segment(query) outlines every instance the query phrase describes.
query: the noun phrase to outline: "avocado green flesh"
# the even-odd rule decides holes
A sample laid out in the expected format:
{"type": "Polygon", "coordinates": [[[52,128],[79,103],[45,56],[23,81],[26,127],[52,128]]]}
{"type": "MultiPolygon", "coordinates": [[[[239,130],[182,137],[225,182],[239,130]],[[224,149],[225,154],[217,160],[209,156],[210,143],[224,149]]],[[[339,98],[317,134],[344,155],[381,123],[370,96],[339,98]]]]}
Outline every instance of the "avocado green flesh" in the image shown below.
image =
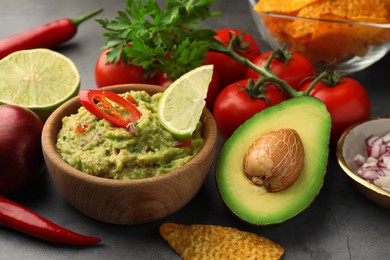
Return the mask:
{"type": "Polygon", "coordinates": [[[218,158],[216,169],[216,178],[218,189],[223,201],[232,212],[243,221],[256,225],[266,225],[280,223],[292,218],[309,206],[321,189],[326,170],[329,148],[329,142],[331,119],[325,105],[320,101],[312,97],[302,97],[291,99],[262,111],[247,121],[240,127],[235,132],[225,143],[218,158]],[[280,129],[283,128],[291,128],[297,131],[303,143],[305,156],[303,169],[298,179],[291,187],[279,192],[266,192],[264,188],[252,184],[243,174],[243,160],[246,152],[252,143],[262,135],[272,130],[280,129]]]}

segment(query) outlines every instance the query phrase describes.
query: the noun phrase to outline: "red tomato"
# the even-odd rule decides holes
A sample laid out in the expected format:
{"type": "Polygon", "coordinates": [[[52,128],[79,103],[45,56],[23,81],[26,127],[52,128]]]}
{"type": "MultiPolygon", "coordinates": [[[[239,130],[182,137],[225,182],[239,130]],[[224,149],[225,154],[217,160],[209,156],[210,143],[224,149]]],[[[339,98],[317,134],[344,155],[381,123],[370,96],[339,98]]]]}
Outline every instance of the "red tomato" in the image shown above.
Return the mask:
{"type": "MultiPolygon", "coordinates": [[[[206,99],[206,107],[210,110],[212,110],[215,100],[220,90],[220,78],[217,72],[215,71],[214,70],[212,77],[209,87],[206,99]]],[[[168,77],[166,73],[158,72],[157,71],[156,78],[156,84],[165,88],[169,86],[172,82],[172,80],[168,77]]]]}
{"type": "MultiPolygon", "coordinates": [[[[364,87],[357,81],[348,77],[344,77],[334,86],[330,86],[320,81],[315,86],[309,94],[319,99],[325,103],[332,119],[331,142],[337,142],[337,141],[344,130],[349,126],[359,121],[367,119],[369,117],[371,109],[369,96],[364,87]]],[[[306,90],[313,80],[304,83],[302,90],[306,90]]]]}
{"type": "MultiPolygon", "coordinates": [[[[216,52],[210,51],[206,53],[208,57],[205,62],[207,64],[214,64],[216,70],[220,76],[221,86],[224,87],[231,83],[245,78],[246,66],[240,63],[229,56],[225,54],[216,52]]],[[[240,52],[236,47],[236,51],[242,56],[250,60],[254,59],[256,56],[260,55],[260,50],[254,38],[248,33],[244,33],[243,38],[242,37],[242,41],[245,46],[243,49],[244,52],[240,52]]],[[[228,46],[232,36],[237,35],[243,34],[240,30],[229,28],[223,29],[217,30],[217,34],[215,38],[220,41],[227,46],[228,46]]]]}
{"type": "MultiPolygon", "coordinates": [[[[290,59],[286,60],[285,59],[273,58],[270,64],[270,70],[279,78],[285,81],[292,87],[297,90],[300,89],[300,85],[303,80],[315,75],[315,70],[314,66],[309,59],[305,56],[297,52],[290,52],[292,55],[290,59]]],[[[269,57],[273,52],[269,51],[258,56],[251,62],[260,67],[264,67],[266,64],[269,57]]],[[[246,78],[256,78],[263,77],[259,73],[249,67],[246,72],[246,78]]]]}
{"type": "Polygon", "coordinates": [[[220,78],[218,73],[214,71],[212,77],[209,87],[206,99],[206,106],[210,111],[212,110],[216,99],[220,91],[221,87],[220,78]]]}
{"type": "Polygon", "coordinates": [[[106,55],[107,49],[100,54],[100,55],[96,63],[95,70],[95,81],[98,88],[108,86],[120,84],[140,83],[145,84],[154,84],[154,79],[150,78],[144,78],[142,75],[143,71],[142,67],[134,65],[127,65],[121,60],[117,63],[106,63],[106,55]]]}
{"type": "Polygon", "coordinates": [[[242,34],[244,34],[242,37],[242,43],[244,48],[238,48],[237,50],[240,54],[241,56],[246,58],[250,60],[252,60],[259,55],[260,55],[260,50],[254,38],[248,33],[243,32],[237,29],[231,28],[226,28],[222,29],[216,30],[217,34],[215,37],[218,40],[227,46],[228,46],[231,40],[232,36],[238,36],[242,34]]]}
{"type": "Polygon", "coordinates": [[[285,98],[283,92],[279,87],[273,86],[268,87],[265,91],[266,96],[268,97],[269,103],[263,98],[253,98],[245,91],[243,91],[242,86],[247,88],[248,84],[248,78],[231,84],[221,90],[214,104],[213,115],[215,119],[218,130],[222,137],[228,139],[231,135],[238,127],[255,114],[272,105],[282,102],[285,98]]]}
{"type": "Polygon", "coordinates": [[[170,79],[166,73],[159,71],[156,74],[156,85],[161,86],[165,88],[167,88],[172,82],[172,80],[170,79]]]}

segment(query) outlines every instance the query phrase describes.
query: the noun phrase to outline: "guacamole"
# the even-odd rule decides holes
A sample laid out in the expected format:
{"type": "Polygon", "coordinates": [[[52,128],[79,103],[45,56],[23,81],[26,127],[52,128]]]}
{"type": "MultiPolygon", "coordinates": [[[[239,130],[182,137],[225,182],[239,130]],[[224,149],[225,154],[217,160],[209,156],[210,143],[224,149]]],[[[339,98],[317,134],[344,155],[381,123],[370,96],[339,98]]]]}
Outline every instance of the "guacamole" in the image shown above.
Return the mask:
{"type": "Polygon", "coordinates": [[[192,159],[200,150],[204,142],[202,135],[202,125],[200,121],[192,137],[191,144],[187,145],[184,141],[176,138],[169,132],[163,128],[159,121],[157,114],[158,102],[162,94],[160,93],[151,96],[145,91],[131,91],[120,95],[125,96],[130,95],[136,100],[138,109],[142,114],[141,118],[129,129],[113,126],[109,121],[98,118],[87,111],[84,107],[80,107],[77,114],[71,115],[62,119],[63,125],[58,135],[56,147],[61,157],[70,165],[89,174],[101,177],[121,180],[146,178],[163,174],[178,168],[192,159]]]}

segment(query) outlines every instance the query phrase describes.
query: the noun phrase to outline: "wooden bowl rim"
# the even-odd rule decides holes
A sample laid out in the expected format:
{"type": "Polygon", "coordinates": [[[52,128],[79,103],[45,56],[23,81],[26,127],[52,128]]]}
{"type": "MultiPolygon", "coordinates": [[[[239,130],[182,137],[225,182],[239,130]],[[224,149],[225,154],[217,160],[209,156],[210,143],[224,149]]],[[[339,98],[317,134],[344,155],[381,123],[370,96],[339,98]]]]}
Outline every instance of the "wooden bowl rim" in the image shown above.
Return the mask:
{"type": "MultiPolygon", "coordinates": [[[[114,186],[119,186],[140,185],[162,181],[171,178],[175,178],[184,173],[194,165],[201,163],[209,156],[216,144],[217,134],[216,125],[213,117],[209,110],[205,107],[202,115],[205,123],[203,127],[205,142],[202,148],[197,155],[184,165],[176,170],[160,175],[147,178],[130,180],[118,180],[95,176],[81,171],[71,166],[62,159],[55,148],[55,142],[60,127],[57,132],[52,130],[56,124],[61,124],[57,121],[62,119],[63,117],[70,114],[65,111],[78,103],[80,106],[77,106],[76,111],[81,105],[78,100],[78,95],[63,104],[59,107],[50,115],[45,124],[42,133],[42,147],[45,157],[47,156],[60,171],[80,180],[95,183],[99,185],[114,186]]],[[[112,91],[118,93],[123,93],[132,90],[144,90],[149,93],[153,94],[165,90],[161,86],[146,84],[123,84],[101,88],[103,89],[112,91]]]]}

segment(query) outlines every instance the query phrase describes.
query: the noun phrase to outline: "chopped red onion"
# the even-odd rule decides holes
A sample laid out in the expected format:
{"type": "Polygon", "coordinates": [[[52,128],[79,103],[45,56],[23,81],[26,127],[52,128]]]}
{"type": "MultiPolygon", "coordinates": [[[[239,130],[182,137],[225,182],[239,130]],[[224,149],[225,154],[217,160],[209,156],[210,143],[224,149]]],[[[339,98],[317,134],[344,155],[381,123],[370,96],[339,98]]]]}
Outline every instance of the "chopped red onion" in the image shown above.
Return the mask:
{"type": "Polygon", "coordinates": [[[389,191],[390,193],[390,176],[385,176],[387,177],[383,177],[375,180],[374,183],[375,184],[378,186],[382,187],[383,189],[389,191]]]}
{"type": "Polygon", "coordinates": [[[363,155],[359,154],[357,154],[354,158],[353,160],[355,164],[359,167],[360,167],[365,163],[366,159],[363,155]]]}
{"type": "Polygon", "coordinates": [[[135,130],[135,125],[132,123],[131,123],[127,125],[126,130],[130,133],[134,133],[136,129],[135,130]]]}
{"type": "Polygon", "coordinates": [[[390,133],[388,133],[383,136],[379,136],[373,135],[369,136],[365,141],[367,146],[366,149],[366,157],[358,153],[353,159],[354,163],[358,166],[357,174],[366,180],[377,185],[386,190],[390,190],[390,133]],[[386,181],[380,181],[384,178],[386,178],[386,181]]]}
{"type": "Polygon", "coordinates": [[[383,142],[388,143],[390,142],[390,133],[387,133],[386,135],[382,137],[383,141],[383,142]]]}
{"type": "Polygon", "coordinates": [[[377,141],[380,141],[381,143],[381,141],[378,136],[373,135],[369,136],[366,140],[366,142],[367,146],[371,146],[375,144],[374,143],[377,141]]]}

